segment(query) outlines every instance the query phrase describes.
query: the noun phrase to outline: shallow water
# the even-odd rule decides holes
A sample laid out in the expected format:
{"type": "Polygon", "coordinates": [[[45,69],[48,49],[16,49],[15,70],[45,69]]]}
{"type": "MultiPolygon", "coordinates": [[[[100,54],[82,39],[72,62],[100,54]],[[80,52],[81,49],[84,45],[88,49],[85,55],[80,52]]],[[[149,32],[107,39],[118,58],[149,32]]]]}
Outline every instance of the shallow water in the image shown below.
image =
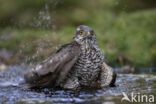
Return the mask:
{"type": "MultiPolygon", "coordinates": [[[[61,103],[66,104],[64,103],[70,104],[68,103],[88,104],[102,104],[100,103],[107,104],[120,104],[123,96],[122,94],[124,91],[127,95],[133,92],[144,94],[151,94],[156,95],[156,78],[155,74],[150,73],[142,74],[118,74],[117,80],[116,83],[116,87],[111,87],[95,90],[81,91],[79,92],[67,91],[56,89],[44,89],[36,91],[29,90],[24,88],[20,83],[23,82],[23,72],[25,72],[28,68],[21,66],[9,66],[7,70],[3,71],[0,72],[0,104],[34,104],[47,103],[45,104],[57,103],[61,103]]],[[[124,102],[127,103],[129,102],[124,102]]]]}

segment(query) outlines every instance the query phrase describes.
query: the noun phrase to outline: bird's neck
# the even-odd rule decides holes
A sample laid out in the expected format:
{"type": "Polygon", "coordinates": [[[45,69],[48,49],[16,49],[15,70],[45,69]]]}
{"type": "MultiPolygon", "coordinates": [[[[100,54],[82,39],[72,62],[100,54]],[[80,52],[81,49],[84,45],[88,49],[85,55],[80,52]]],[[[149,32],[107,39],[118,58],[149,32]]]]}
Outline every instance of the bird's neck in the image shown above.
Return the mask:
{"type": "Polygon", "coordinates": [[[86,39],[86,41],[85,39],[81,45],[81,48],[82,52],[86,53],[87,52],[88,53],[90,51],[92,51],[90,50],[94,48],[95,49],[99,48],[98,47],[96,40],[90,40],[86,39]]]}

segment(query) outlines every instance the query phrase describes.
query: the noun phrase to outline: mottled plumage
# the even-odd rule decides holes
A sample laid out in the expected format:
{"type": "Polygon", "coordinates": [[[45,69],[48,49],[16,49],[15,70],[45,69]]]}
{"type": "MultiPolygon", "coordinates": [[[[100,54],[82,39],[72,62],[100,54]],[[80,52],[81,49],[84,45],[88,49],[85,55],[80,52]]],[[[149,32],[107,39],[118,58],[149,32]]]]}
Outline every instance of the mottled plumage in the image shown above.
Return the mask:
{"type": "Polygon", "coordinates": [[[56,83],[59,83],[66,78],[66,76],[73,66],[78,58],[80,51],[80,45],[78,44],[75,41],[68,44],[63,45],[60,49],[55,52],[57,53],[55,53],[47,59],[41,63],[37,65],[35,65],[37,66],[29,71],[30,72],[25,73],[24,77],[26,82],[27,84],[28,82],[28,87],[32,88],[41,87],[52,87],[56,85],[56,83]]]}
{"type": "Polygon", "coordinates": [[[74,39],[74,41],[66,45],[59,49],[55,54],[51,56],[46,60],[35,68],[29,72],[25,74],[25,79],[27,83],[28,83],[30,87],[45,87],[50,86],[54,87],[55,86],[59,86],[65,89],[70,89],[75,90],[84,86],[85,87],[99,88],[107,86],[114,86],[116,75],[113,71],[112,68],[107,65],[104,60],[104,56],[97,44],[96,37],[94,32],[90,27],[82,25],[78,26],[76,32],[74,39]]]}

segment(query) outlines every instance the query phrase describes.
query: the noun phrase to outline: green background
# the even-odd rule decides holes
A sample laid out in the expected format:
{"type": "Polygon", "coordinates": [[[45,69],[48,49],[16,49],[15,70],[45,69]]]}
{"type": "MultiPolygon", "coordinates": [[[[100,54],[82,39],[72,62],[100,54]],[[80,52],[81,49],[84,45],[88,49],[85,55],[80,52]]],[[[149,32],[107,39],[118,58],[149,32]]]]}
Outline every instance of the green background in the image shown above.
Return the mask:
{"type": "Polygon", "coordinates": [[[93,28],[96,34],[98,42],[105,55],[107,61],[110,65],[115,66],[119,66],[128,65],[136,67],[154,67],[156,64],[156,24],[156,0],[1,0],[0,3],[0,50],[7,50],[13,54],[10,59],[6,59],[0,56],[1,61],[6,64],[33,63],[37,63],[49,56],[55,49],[62,44],[66,43],[72,40],[75,30],[78,25],[83,24],[90,26],[93,28]]]}

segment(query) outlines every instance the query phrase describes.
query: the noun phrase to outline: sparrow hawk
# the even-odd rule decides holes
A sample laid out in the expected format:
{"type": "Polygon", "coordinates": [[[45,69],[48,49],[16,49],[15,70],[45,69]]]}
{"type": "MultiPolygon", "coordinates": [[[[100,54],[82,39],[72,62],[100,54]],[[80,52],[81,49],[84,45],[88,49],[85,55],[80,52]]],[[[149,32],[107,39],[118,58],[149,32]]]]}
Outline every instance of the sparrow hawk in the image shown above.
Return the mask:
{"type": "Polygon", "coordinates": [[[101,88],[107,86],[113,86],[115,85],[116,75],[111,67],[106,64],[104,58],[104,56],[99,47],[96,40],[96,36],[95,33],[92,28],[89,27],[84,25],[81,25],[77,27],[75,35],[72,42],[69,43],[64,45],[53,54],[41,63],[37,65],[31,70],[27,72],[24,76],[25,80],[27,84],[30,88],[55,87],[59,86],[65,89],[77,90],[77,89],[85,87],[96,88],[101,88]]]}

